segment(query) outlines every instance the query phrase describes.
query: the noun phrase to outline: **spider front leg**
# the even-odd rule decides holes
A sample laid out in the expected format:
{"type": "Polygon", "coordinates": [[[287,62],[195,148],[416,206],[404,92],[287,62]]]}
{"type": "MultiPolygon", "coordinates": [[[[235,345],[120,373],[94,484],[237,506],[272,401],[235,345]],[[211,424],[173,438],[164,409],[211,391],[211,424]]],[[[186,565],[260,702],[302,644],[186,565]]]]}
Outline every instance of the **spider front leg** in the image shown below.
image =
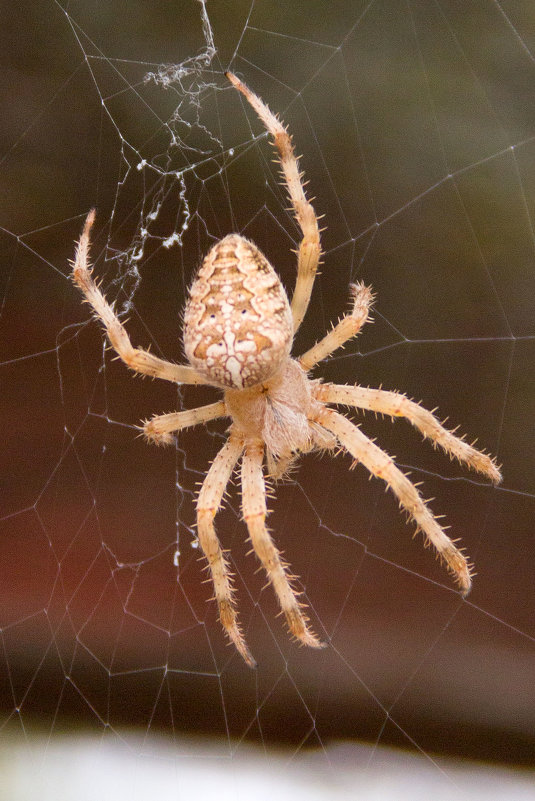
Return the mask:
{"type": "Polygon", "coordinates": [[[298,329],[307,311],[321,255],[320,234],[317,217],[312,205],[306,198],[298,159],[295,155],[291,137],[286,128],[262,100],[231,72],[226,72],[227,78],[244,96],[255,111],[272,137],[279,154],[282,171],[296,219],[303,235],[298,251],[297,281],[291,303],[294,334],[298,329]]]}
{"type": "Polygon", "coordinates": [[[247,664],[253,668],[257,666],[248,648],[239,626],[233,598],[232,576],[214,528],[213,520],[220,507],[225,489],[230,479],[235,466],[243,450],[243,439],[232,435],[216,456],[203,482],[197,501],[197,531],[199,543],[208,563],[219,611],[220,621],[227,634],[247,664]]]}
{"type": "Polygon", "coordinates": [[[471,585],[470,567],[465,556],[454,544],[439,524],[414,485],[394,463],[392,459],[357,428],[352,422],[333,410],[325,408],[313,419],[334,434],[342,446],[373,475],[383,479],[399,500],[400,505],[406,510],[446,564],[464,595],[469,592],[471,585]]]}
{"type": "Polygon", "coordinates": [[[124,327],[93,278],[89,260],[90,233],[95,217],[95,209],[92,209],[87,216],[82,234],[76,248],[72,277],[83,293],[87,302],[91,305],[96,315],[105,326],[110,343],[124,363],[135,372],[178,383],[193,384],[210,384],[207,380],[200,375],[190,366],[177,365],[157,357],[142,349],[134,348],[124,327]]]}
{"type": "Polygon", "coordinates": [[[320,384],[315,391],[315,397],[322,402],[346,405],[394,417],[404,417],[418,430],[435,445],[440,446],[451,458],[455,458],[478,472],[487,476],[494,484],[501,481],[501,474],[493,459],[470,445],[450,431],[444,428],[434,414],[400,393],[356,386],[320,384]]]}
{"type": "Polygon", "coordinates": [[[325,646],[307,626],[307,619],[302,610],[303,606],[297,599],[297,594],[291,585],[291,580],[287,573],[287,566],[282,559],[265,525],[266,510],[266,491],[263,474],[263,444],[248,442],[246,447],[242,462],[241,476],[243,499],[243,514],[249,533],[254,551],[260,560],[273,587],[291,633],[302,643],[310,647],[321,648],[325,646]]]}
{"type": "Polygon", "coordinates": [[[367,321],[374,296],[370,287],[359,283],[350,285],[350,291],[353,298],[353,305],[350,314],[344,316],[333,329],[303,355],[298,360],[302,368],[308,372],[318,363],[326,358],[332,353],[344,345],[348,340],[357,335],[360,330],[367,321]]]}

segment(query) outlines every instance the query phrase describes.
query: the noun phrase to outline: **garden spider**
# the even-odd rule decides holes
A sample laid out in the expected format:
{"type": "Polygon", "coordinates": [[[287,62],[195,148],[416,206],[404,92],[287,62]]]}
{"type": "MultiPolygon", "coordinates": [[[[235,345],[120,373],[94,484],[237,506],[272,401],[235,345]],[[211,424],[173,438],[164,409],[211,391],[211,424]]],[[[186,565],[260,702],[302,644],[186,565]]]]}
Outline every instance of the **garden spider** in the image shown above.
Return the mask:
{"type": "Polygon", "coordinates": [[[216,243],[208,252],[191,287],[184,315],[184,348],[189,365],[176,365],[132,346],[128,334],[92,276],[88,259],[90,237],[95,211],[89,213],[74,257],[73,278],[105,328],[112,346],[125,364],[134,371],[180,384],[210,385],[223,390],[223,399],[198,408],[156,416],[144,423],[143,432],[149,441],[159,444],[171,443],[177,431],[221,417],[230,417],[229,436],[207,473],[197,499],[197,534],[210,572],[222,626],[248,666],[256,666],[238,623],[231,570],[214,528],[214,519],[237,463],[241,460],[242,511],[252,545],[273,587],[292,635],[301,643],[317,648],[325,645],[311,630],[293,578],[266,528],[265,455],[267,473],[273,480],[284,476],[300,453],[342,448],[373,475],[383,479],[448,568],[464,595],[471,589],[470,567],[466,558],[446,534],[411,481],[363,431],[331,407],[343,405],[405,419],[449,455],[498,483],[502,478],[494,460],[444,428],[433,414],[400,393],[355,386],[337,385],[308,377],[312,368],[357,334],[368,318],[373,296],[370,289],[362,284],[351,285],[352,309],[321,339],[298,359],[290,356],[293,339],[307,310],[321,253],[317,216],[306,196],[291,138],[283,124],[251,90],[229,71],[227,78],[246,98],[272,136],[280,158],[282,174],[302,236],[297,255],[297,278],[291,304],[271,264],[251,241],[234,232],[216,243]]]}

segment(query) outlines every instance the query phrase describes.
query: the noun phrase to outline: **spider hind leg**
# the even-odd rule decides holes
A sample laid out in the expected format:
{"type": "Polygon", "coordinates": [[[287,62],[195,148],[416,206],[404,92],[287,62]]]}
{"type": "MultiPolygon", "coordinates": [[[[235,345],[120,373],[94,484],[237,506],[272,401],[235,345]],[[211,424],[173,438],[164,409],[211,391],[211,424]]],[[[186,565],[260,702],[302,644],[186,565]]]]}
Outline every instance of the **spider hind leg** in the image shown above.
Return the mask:
{"type": "Polygon", "coordinates": [[[110,343],[120,359],[136,373],[181,384],[210,384],[210,381],[202,376],[190,365],[178,365],[160,358],[145,350],[133,346],[126,330],[115,310],[113,304],[109,303],[93,276],[89,261],[90,235],[96,212],[93,208],[87,216],[81,236],[77,244],[72,273],[72,279],[82,292],[94,313],[104,326],[110,343]]]}
{"type": "Polygon", "coordinates": [[[226,76],[233,85],[247,100],[271,135],[279,156],[283,176],[296,220],[301,230],[302,238],[298,248],[297,280],[291,303],[294,335],[298,329],[307,311],[321,255],[320,233],[318,219],[312,205],[307,198],[298,159],[295,154],[291,136],[279,118],[273,114],[266,104],[237,77],[232,72],[227,72],[226,76]]]}

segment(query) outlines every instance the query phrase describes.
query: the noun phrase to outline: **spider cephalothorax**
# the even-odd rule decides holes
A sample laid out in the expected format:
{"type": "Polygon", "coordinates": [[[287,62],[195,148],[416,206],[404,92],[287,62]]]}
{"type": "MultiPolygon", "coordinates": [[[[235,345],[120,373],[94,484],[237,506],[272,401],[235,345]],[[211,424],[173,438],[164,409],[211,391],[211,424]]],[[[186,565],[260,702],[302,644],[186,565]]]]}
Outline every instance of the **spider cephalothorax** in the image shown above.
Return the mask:
{"type": "Polygon", "coordinates": [[[312,631],[286,565],[266,528],[266,496],[264,462],[271,478],[282,477],[299,454],[315,449],[343,448],[374,475],[383,479],[446,565],[465,595],[471,583],[468,560],[448,537],[413,484],[388,455],[350,421],[330,406],[343,405],[406,419],[443,451],[496,482],[502,479],[494,460],[444,428],[433,414],[400,393],[349,385],[333,385],[307,376],[313,367],[358,333],[367,319],[372,301],[372,291],[362,284],[352,285],[352,309],[324,337],[298,359],[290,356],[293,339],[308,306],[321,252],[317,217],[306,197],[289,133],[263,102],[230,72],[226,76],[251,104],[274,139],[292,206],[303,235],[298,251],[297,282],[290,304],[275,270],[254,244],[238,234],[230,234],[213,246],[205,258],[190,291],[184,317],[184,349],[190,365],[176,365],[132,345],[124,327],[92,277],[88,261],[89,239],[95,211],[89,213],[76,251],[73,278],[106,328],[112,347],[133,371],[178,383],[211,385],[223,390],[223,399],[199,408],[155,416],[142,427],[147,440],[160,444],[172,443],[175,432],[223,416],[231,419],[228,439],[214,459],[201,488],[197,502],[198,539],[210,570],[222,626],[248,665],[255,665],[238,623],[230,571],[213,524],[229,480],[241,459],[242,509],[253,548],[266,571],[292,634],[302,643],[316,648],[324,645],[312,631]]]}

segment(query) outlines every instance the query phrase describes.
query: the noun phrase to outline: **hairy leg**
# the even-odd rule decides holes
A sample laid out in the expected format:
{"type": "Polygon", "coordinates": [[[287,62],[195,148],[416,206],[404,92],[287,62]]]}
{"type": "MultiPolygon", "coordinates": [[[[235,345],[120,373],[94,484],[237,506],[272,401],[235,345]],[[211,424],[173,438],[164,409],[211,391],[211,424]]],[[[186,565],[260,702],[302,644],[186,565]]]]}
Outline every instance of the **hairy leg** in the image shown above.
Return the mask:
{"type": "Polygon", "coordinates": [[[345,405],[368,410],[394,417],[402,417],[406,419],[427,438],[440,447],[452,458],[487,476],[495,483],[501,482],[501,474],[493,459],[470,445],[452,432],[445,429],[434,415],[419,404],[408,399],[405,395],[396,392],[352,386],[323,384],[318,386],[315,395],[321,402],[345,405]]]}
{"type": "Polygon", "coordinates": [[[304,370],[309,371],[312,367],[326,358],[333,352],[344,345],[350,338],[355,337],[368,319],[370,309],[373,299],[371,288],[361,283],[349,285],[353,300],[353,306],[350,314],[344,316],[332,330],[297,360],[304,370]]]}
{"type": "Polygon", "coordinates": [[[249,533],[254,551],[260,560],[273,587],[291,633],[303,644],[317,648],[325,646],[310,630],[307,625],[307,619],[302,610],[304,606],[297,599],[296,591],[291,587],[291,580],[287,572],[287,566],[282,559],[265,525],[266,509],[266,492],[262,468],[263,456],[263,443],[247,443],[243,457],[241,478],[243,498],[243,514],[249,533]]]}
{"type": "Polygon", "coordinates": [[[454,544],[439,524],[414,485],[394,463],[391,457],[383,451],[367,437],[352,422],[333,410],[324,408],[314,419],[335,435],[342,446],[373,475],[383,479],[399,500],[400,506],[406,510],[430,543],[434,546],[440,558],[444,561],[465,596],[471,588],[470,567],[465,556],[454,544]]]}
{"type": "Polygon", "coordinates": [[[243,439],[232,435],[216,456],[207,474],[200,491],[197,502],[197,530],[199,542],[207,561],[213,583],[215,596],[218,606],[221,624],[229,637],[249,667],[255,667],[256,663],[248,648],[238,623],[233,596],[232,577],[213,524],[213,520],[220,506],[225,489],[243,449],[243,439]]]}
{"type": "Polygon", "coordinates": [[[291,304],[294,332],[298,329],[305,315],[309,302],[321,254],[320,237],[318,221],[313,207],[306,197],[298,160],[293,150],[292,139],[284,125],[270,110],[265,103],[231,72],[225,73],[230,82],[241,92],[256,112],[273,139],[279,154],[282,170],[296,219],[301,229],[303,236],[298,252],[298,268],[296,284],[291,304]]]}
{"type": "Polygon", "coordinates": [[[226,406],[223,400],[204,406],[178,412],[153,416],[150,420],[144,421],[143,432],[147,440],[159,445],[169,444],[173,442],[172,434],[185,428],[197,425],[227,415],[226,406]]]}
{"type": "Polygon", "coordinates": [[[193,384],[209,384],[207,380],[200,375],[190,366],[177,365],[157,357],[142,349],[134,348],[124,327],[93,278],[89,260],[90,233],[95,217],[95,211],[93,208],[87,216],[82,234],[77,245],[73,267],[72,278],[84,294],[85,298],[105,327],[111,344],[123,362],[130,368],[138,373],[178,383],[193,384]]]}

